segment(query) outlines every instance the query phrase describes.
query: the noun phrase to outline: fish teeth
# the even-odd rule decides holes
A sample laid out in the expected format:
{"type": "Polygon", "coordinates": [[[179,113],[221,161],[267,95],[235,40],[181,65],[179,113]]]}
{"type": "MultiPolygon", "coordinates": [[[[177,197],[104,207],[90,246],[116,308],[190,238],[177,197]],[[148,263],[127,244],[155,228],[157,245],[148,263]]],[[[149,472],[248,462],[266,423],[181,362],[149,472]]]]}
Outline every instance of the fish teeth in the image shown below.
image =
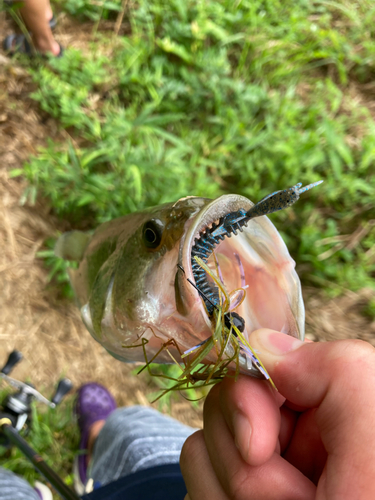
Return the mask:
{"type": "MultiPolygon", "coordinates": [[[[191,254],[192,270],[196,285],[205,296],[210,299],[215,299],[214,302],[217,302],[218,290],[215,285],[208,283],[206,273],[193,258],[197,256],[201,257],[204,262],[207,262],[209,256],[213,251],[217,245],[227,237],[232,237],[232,234],[237,235],[237,231],[243,232],[243,226],[247,226],[247,221],[243,224],[233,223],[230,227],[226,228],[225,233],[214,235],[210,234],[217,229],[223,222],[221,218],[218,223],[214,222],[212,225],[201,232],[199,237],[195,239],[191,254]]],[[[206,306],[211,315],[213,311],[212,305],[205,301],[206,306]]]]}
{"type": "Polygon", "coordinates": [[[196,250],[195,249],[194,254],[200,257],[204,257],[207,258],[208,256],[208,255],[206,250],[202,251],[204,250],[196,250]]]}

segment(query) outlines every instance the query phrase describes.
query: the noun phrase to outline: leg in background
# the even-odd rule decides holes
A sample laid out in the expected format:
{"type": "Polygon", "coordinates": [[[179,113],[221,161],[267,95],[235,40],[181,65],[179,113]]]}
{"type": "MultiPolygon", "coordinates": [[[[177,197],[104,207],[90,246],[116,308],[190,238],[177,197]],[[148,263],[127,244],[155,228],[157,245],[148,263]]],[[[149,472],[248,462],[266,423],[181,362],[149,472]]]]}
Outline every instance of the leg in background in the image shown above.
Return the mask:
{"type": "Polygon", "coordinates": [[[20,11],[27,27],[32,34],[32,39],[36,49],[42,53],[51,53],[56,56],[60,54],[61,47],[55,40],[48,22],[52,17],[52,11],[49,0],[26,0],[20,8],[20,11]]]}
{"type": "Polygon", "coordinates": [[[90,468],[90,475],[96,483],[103,485],[107,484],[132,473],[159,465],[178,463],[182,447],[185,441],[196,429],[187,426],[170,417],[164,415],[149,407],[137,406],[116,409],[108,418],[95,443],[90,468]]]}
{"type": "Polygon", "coordinates": [[[29,483],[9,470],[0,467],[0,500],[40,500],[39,496],[29,483]]]}

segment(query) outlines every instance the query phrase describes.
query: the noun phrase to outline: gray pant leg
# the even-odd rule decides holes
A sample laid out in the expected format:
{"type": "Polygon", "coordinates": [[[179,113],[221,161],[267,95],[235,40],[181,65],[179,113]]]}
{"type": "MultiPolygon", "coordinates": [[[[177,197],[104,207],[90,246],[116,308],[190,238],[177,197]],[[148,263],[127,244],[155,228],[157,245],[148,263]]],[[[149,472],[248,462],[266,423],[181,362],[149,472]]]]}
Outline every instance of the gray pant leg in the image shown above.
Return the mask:
{"type": "Polygon", "coordinates": [[[137,471],[159,465],[178,463],[183,444],[187,437],[197,430],[187,426],[170,417],[166,416],[151,408],[142,406],[133,406],[115,410],[109,417],[99,435],[94,447],[90,476],[103,485],[114,481],[121,477],[125,476],[137,471]]]}
{"type": "Polygon", "coordinates": [[[4,468],[0,467],[0,500],[40,500],[38,495],[28,482],[23,479],[12,472],[4,468]]]}

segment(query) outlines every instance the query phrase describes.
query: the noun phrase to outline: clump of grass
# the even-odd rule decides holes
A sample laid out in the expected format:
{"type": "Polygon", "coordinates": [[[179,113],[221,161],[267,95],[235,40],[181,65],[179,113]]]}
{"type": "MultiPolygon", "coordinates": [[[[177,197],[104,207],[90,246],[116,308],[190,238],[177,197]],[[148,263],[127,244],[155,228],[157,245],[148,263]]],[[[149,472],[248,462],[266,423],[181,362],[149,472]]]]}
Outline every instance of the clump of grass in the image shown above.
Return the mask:
{"type": "Polygon", "coordinates": [[[94,3],[90,0],[59,0],[63,5],[64,9],[72,15],[76,16],[83,20],[99,21],[101,19],[111,19],[115,14],[121,10],[122,0],[96,0],[94,3]]]}
{"type": "Polygon", "coordinates": [[[72,300],[74,299],[74,294],[70,282],[68,270],[77,267],[77,263],[72,261],[67,261],[56,257],[54,250],[56,239],[50,238],[45,241],[46,249],[39,251],[36,255],[36,257],[43,259],[44,263],[48,270],[47,282],[57,287],[63,296],[72,300]]]}
{"type": "MultiPolygon", "coordinates": [[[[335,295],[347,287],[355,290],[367,286],[374,288],[375,263],[369,250],[375,245],[375,234],[372,230],[355,240],[357,227],[375,218],[375,128],[369,110],[351,97],[353,87],[359,96],[374,71],[373,4],[367,0],[348,3],[264,0],[235,2],[218,0],[203,3],[196,0],[168,2],[141,0],[127,8],[125,17],[130,33],[127,37],[108,37],[97,32],[89,54],[69,49],[61,60],[51,60],[49,66],[34,67],[32,75],[39,88],[33,95],[42,108],[69,130],[73,139],[64,143],[51,142],[26,164],[22,173],[31,183],[26,198],[32,202],[38,194],[48,198],[58,215],[77,227],[89,220],[94,225],[132,211],[192,194],[212,198],[224,193],[235,192],[257,201],[269,192],[301,182],[305,184],[324,179],[324,185],[301,204],[285,213],[271,215],[298,264],[298,271],[304,281],[323,286],[335,295]],[[338,248],[333,237],[348,237],[348,244],[338,248]]],[[[72,2],[61,2],[62,8],[71,9],[72,2]]]]}

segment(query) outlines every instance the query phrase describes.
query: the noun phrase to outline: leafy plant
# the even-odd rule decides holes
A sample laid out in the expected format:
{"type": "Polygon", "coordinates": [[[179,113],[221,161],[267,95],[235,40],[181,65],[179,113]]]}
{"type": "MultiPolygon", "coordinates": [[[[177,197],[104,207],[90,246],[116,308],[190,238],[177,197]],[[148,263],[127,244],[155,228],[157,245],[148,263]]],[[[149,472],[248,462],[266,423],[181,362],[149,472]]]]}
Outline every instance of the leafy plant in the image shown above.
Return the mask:
{"type": "MultiPolygon", "coordinates": [[[[371,80],[374,69],[375,42],[371,34],[375,10],[370,0],[350,3],[262,0],[235,2],[216,0],[205,2],[175,0],[171,2],[141,0],[127,9],[127,22],[132,27],[129,36],[116,38],[97,33],[89,54],[70,49],[61,60],[51,60],[49,66],[35,67],[31,73],[39,88],[32,96],[69,131],[71,138],[62,144],[51,142],[25,165],[23,173],[30,183],[26,197],[32,203],[38,193],[48,198],[59,216],[70,220],[72,227],[86,228],[132,211],[192,194],[213,198],[223,193],[236,192],[256,201],[271,191],[323,179],[325,183],[287,211],[270,216],[284,236],[304,280],[329,288],[332,293],[339,293],[345,288],[374,287],[375,265],[371,251],[375,238],[373,228],[356,238],[356,230],[375,218],[375,130],[373,120],[367,108],[359,105],[363,84],[371,80]],[[338,248],[335,237],[347,242],[338,248]]],[[[67,10],[73,1],[60,4],[67,10]]]]}
{"type": "Polygon", "coordinates": [[[45,265],[49,269],[49,273],[47,279],[49,283],[53,282],[57,283],[60,290],[63,296],[73,300],[74,294],[70,284],[69,276],[68,272],[69,268],[77,268],[77,263],[73,262],[69,262],[55,256],[54,248],[56,240],[52,238],[45,241],[46,249],[38,252],[36,256],[44,260],[45,265]]]}
{"type": "Polygon", "coordinates": [[[106,19],[110,18],[114,13],[118,12],[121,8],[121,0],[98,0],[94,1],[88,0],[64,0],[63,5],[64,9],[72,15],[78,16],[82,19],[88,19],[93,21],[97,21],[101,19],[101,18],[106,19]]]}

